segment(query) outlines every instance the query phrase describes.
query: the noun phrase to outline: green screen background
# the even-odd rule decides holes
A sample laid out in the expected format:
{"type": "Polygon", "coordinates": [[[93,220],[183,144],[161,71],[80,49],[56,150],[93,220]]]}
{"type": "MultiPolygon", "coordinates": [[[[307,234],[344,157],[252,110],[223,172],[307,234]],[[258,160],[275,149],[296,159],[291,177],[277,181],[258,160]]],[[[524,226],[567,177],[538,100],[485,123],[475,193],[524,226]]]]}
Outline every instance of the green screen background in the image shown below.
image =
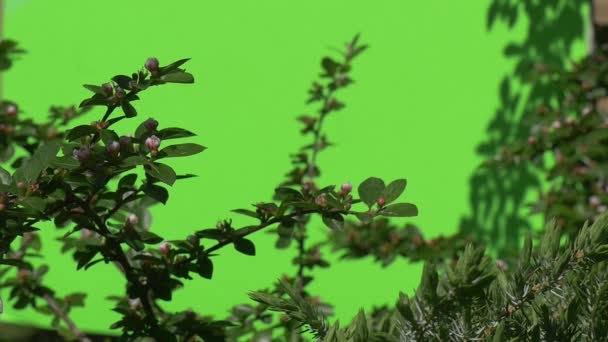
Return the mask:
{"type": "MultiPolygon", "coordinates": [[[[90,94],[80,84],[102,84],[115,74],[135,72],[149,56],[157,56],[162,65],[187,56],[193,58],[185,67],[197,77],[195,85],[171,85],[149,90],[136,105],[141,117],[116,125],[118,131],[131,132],[142,119],[152,116],[163,126],[187,127],[199,135],[189,140],[209,147],[200,155],[170,162],[179,173],[197,173],[200,177],[176,182],[167,205],[153,208],[153,230],[170,239],[182,238],[191,231],[214,226],[218,220],[231,217],[237,226],[252,222],[228,211],[272,198],[273,189],[291,168],[288,155],[309,141],[299,135],[297,116],[315,110],[304,105],[307,89],[320,70],[319,59],[361,32],[361,40],[371,46],[354,64],[354,84],[341,95],[348,107],[328,118],[326,128],[330,141],[338,144],[322,153],[318,160],[322,173],[319,184],[359,183],[369,176],[408,179],[408,187],[401,200],[418,204],[420,216],[394,222],[418,224],[426,237],[453,233],[470,211],[471,176],[482,159],[475,149],[487,137],[486,128],[503,101],[499,94],[501,80],[513,71],[517,61],[502,52],[506,44],[526,40],[529,19],[521,17],[513,27],[498,23],[489,31],[486,26],[487,1],[248,1],[147,1],[7,0],[5,36],[19,41],[28,52],[4,77],[5,97],[18,102],[25,114],[42,120],[50,105],[75,105],[90,94]]],[[[292,253],[273,249],[274,237],[262,233],[253,237],[259,255],[249,258],[226,247],[215,260],[214,280],[194,279],[178,292],[169,308],[194,310],[224,318],[232,305],[248,301],[246,292],[267,287],[285,271],[292,272],[292,253]]],[[[310,291],[336,306],[337,319],[349,321],[359,308],[392,303],[400,290],[410,294],[418,284],[421,265],[399,260],[385,270],[369,259],[335,262],[330,270],[318,270],[310,291]]],[[[52,267],[45,281],[61,295],[83,290],[89,292],[86,309],[76,309],[71,316],[86,330],[105,331],[117,318],[105,296],[122,293],[123,283],[113,265],[98,264],[90,272],[76,271],[70,255],[61,255],[54,238],[64,232],[56,231],[54,236],[45,233],[44,262],[52,267]]],[[[50,319],[31,311],[13,311],[7,303],[2,320],[47,325],[50,319]]],[[[568,51],[574,56],[584,54],[586,46],[583,34],[568,51]]],[[[326,228],[316,219],[311,226],[315,238],[322,237],[326,228]]],[[[102,117],[99,108],[77,123],[87,123],[102,117]]],[[[525,97],[527,91],[516,82],[511,85],[525,97]]]]}

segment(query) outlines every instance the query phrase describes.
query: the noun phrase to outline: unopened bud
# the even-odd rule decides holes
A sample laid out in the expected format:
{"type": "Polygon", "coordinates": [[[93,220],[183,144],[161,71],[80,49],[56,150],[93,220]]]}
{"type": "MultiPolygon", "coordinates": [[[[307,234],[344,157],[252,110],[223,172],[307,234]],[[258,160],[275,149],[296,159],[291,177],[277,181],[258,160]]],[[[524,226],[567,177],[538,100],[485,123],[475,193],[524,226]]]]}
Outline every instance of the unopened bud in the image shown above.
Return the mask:
{"type": "Polygon", "coordinates": [[[347,194],[351,192],[353,187],[351,183],[350,182],[346,182],[341,185],[341,190],[342,194],[347,194]]]}
{"type": "Polygon", "coordinates": [[[126,222],[130,225],[133,226],[137,225],[138,221],[138,219],[136,215],[134,214],[129,214],[131,215],[127,216],[126,222]]]}
{"type": "Polygon", "coordinates": [[[13,116],[17,114],[18,112],[18,110],[16,106],[12,104],[9,104],[6,109],[5,114],[9,116],[13,116]]]}
{"type": "Polygon", "coordinates": [[[196,247],[198,247],[200,243],[200,238],[194,235],[190,235],[187,237],[187,241],[191,244],[196,247]]]}
{"type": "Polygon", "coordinates": [[[167,242],[162,242],[159,247],[159,251],[163,254],[167,254],[171,249],[171,244],[167,242]]]}
{"type": "Polygon", "coordinates": [[[102,86],[102,91],[103,91],[105,95],[109,97],[113,95],[113,88],[111,84],[109,83],[104,83],[102,86]]]}
{"type": "Polygon", "coordinates": [[[149,58],[148,58],[145,63],[145,67],[148,71],[152,72],[160,70],[159,69],[159,62],[157,58],[153,57],[149,58]]]}
{"type": "Polygon", "coordinates": [[[91,156],[91,152],[89,148],[87,147],[82,147],[74,152],[75,156],[80,162],[84,162],[88,160],[91,156]]]}
{"type": "Polygon", "coordinates": [[[147,148],[151,151],[157,151],[160,145],[161,141],[157,136],[153,135],[152,135],[145,140],[145,144],[147,148]]]}
{"type": "Polygon", "coordinates": [[[122,147],[126,147],[131,145],[131,137],[127,136],[121,136],[119,139],[119,143],[122,147]]]}
{"type": "Polygon", "coordinates": [[[25,189],[26,185],[24,182],[21,181],[17,183],[17,187],[20,189],[25,189]]]}
{"type": "Polygon", "coordinates": [[[153,119],[154,118],[149,118],[144,122],[144,126],[148,131],[152,131],[152,132],[156,131],[156,130],[158,126],[158,121],[153,119]]]}
{"type": "Polygon", "coordinates": [[[504,271],[503,272],[508,269],[508,265],[502,260],[498,259],[496,262],[496,265],[500,271],[504,271]]]}
{"type": "Polygon", "coordinates": [[[562,126],[561,122],[558,120],[557,120],[552,123],[552,127],[557,130],[561,128],[562,126]]]}
{"type": "Polygon", "coordinates": [[[140,307],[141,306],[141,302],[140,298],[134,298],[132,299],[128,299],[128,303],[130,308],[134,310],[140,307]]]}
{"type": "Polygon", "coordinates": [[[598,207],[601,203],[601,201],[599,197],[597,196],[591,196],[589,199],[589,204],[593,207],[598,207]]]}
{"type": "Polygon", "coordinates": [[[114,156],[118,155],[118,154],[120,150],[120,143],[117,141],[111,141],[107,143],[106,149],[110,154],[114,156]]]}
{"type": "Polygon", "coordinates": [[[566,120],[565,120],[568,125],[574,125],[575,123],[575,122],[574,118],[570,117],[567,117],[566,120]]]}
{"type": "Polygon", "coordinates": [[[95,232],[89,229],[84,228],[80,230],[80,235],[81,239],[85,239],[93,237],[95,234],[95,232]]]}
{"type": "Polygon", "coordinates": [[[386,202],[384,198],[382,197],[381,197],[376,200],[377,205],[380,207],[384,206],[384,205],[386,202]]]}
{"type": "Polygon", "coordinates": [[[532,136],[528,137],[528,143],[531,145],[536,143],[537,141],[536,137],[535,136],[532,136]]]}

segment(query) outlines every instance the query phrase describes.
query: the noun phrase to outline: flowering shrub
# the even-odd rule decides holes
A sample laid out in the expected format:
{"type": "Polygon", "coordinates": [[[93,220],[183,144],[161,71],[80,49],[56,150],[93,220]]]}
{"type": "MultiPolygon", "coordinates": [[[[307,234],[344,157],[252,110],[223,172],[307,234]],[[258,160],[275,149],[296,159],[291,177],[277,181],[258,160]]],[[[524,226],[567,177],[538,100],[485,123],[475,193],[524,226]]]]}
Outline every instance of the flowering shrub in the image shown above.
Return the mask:
{"type": "MultiPolygon", "coordinates": [[[[14,308],[32,307],[54,316],[53,325],[69,339],[89,340],[68,315],[72,309],[84,305],[86,292],[60,295],[44,284],[44,274],[50,270],[46,265],[35,267],[29,259],[42,251],[37,223],[51,219],[57,228],[65,230],[62,251],[72,253],[77,269],[88,270],[100,262],[115,264],[125,277],[125,296],[111,298],[122,318],[110,327],[122,330],[122,340],[136,340],[150,336],[160,341],[187,341],[196,336],[206,341],[217,341],[252,333],[256,336],[271,334],[275,328],[295,336],[299,333],[298,325],[283,319],[280,324],[260,333],[252,322],[273,320],[263,309],[245,305],[236,307],[228,320],[213,320],[190,311],[168,312],[161,307],[160,301],[171,301],[173,292],[194,275],[211,279],[214,271],[213,260],[219,250],[230,245],[245,255],[256,255],[255,245],[247,236],[272,226],[277,235],[277,247],[286,248],[295,240],[300,253],[294,262],[298,267],[297,275],[287,278],[295,287],[295,293],[309,301],[319,301],[306,292],[305,287],[312,279],[305,270],[329,265],[320,255],[319,246],[306,245],[306,225],[312,215],[319,215],[330,230],[338,232],[353,225],[343,218],[353,216],[366,224],[373,224],[375,217],[404,217],[417,215],[416,205],[395,202],[405,189],[406,180],[396,180],[387,185],[379,178],[369,178],[357,187],[359,199],[352,198],[353,184],[346,182],[337,190],[332,186],[318,187],[313,180],[320,172],[316,162],[317,154],[330,144],[322,130],[324,118],[346,106],[335,97],[336,92],[354,82],[349,75],[352,60],[365,50],[356,37],[347,45],[341,62],[326,56],[322,61],[323,72],[320,82],[315,82],[309,92],[309,103],[321,103],[317,116],[303,116],[298,119],[305,125],[301,133],[313,135],[313,143],[302,148],[293,158],[294,168],[276,190],[273,201],[256,203],[253,210],[237,209],[235,213],[252,217],[257,223],[244,227],[233,227],[229,219],[212,228],[199,230],[181,239],[168,240],[151,231],[148,207],[158,203],[165,204],[169,198],[168,186],[195,175],[177,173],[168,162],[172,158],[194,156],[207,148],[196,143],[172,143],[176,139],[196,136],[192,131],[176,127],[164,127],[152,118],[145,119],[131,134],[120,133],[115,127],[121,120],[137,118],[139,113],[133,104],[147,88],[175,83],[193,83],[195,77],[181,68],[189,59],[184,59],[162,66],[156,58],[149,58],[142,69],[129,75],[116,75],[107,83],[100,85],[85,85],[93,94],[77,107],[52,107],[47,122],[37,123],[20,115],[19,106],[11,101],[3,101],[0,107],[0,156],[14,171],[0,167],[0,242],[1,286],[10,288],[10,300],[14,308]],[[106,109],[101,118],[88,125],[70,126],[72,120],[89,112],[97,106],[106,109]],[[363,206],[363,212],[352,209],[359,204],[363,206]]],[[[12,42],[3,51],[3,58],[8,59],[16,45],[12,42]]],[[[389,253],[392,248],[382,245],[383,254],[389,253]]],[[[393,245],[402,239],[395,235],[393,245]]],[[[351,248],[338,242],[338,248],[351,248]]],[[[416,243],[422,243],[421,237],[416,235],[416,243]]]]}

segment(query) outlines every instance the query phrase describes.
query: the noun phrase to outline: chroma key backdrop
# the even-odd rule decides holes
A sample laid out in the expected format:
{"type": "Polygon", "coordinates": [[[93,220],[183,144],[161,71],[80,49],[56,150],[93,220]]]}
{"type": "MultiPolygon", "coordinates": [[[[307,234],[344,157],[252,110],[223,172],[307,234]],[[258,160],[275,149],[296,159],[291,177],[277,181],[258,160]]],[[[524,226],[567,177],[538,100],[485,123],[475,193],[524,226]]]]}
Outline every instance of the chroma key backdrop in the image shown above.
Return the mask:
{"type": "MultiPolygon", "coordinates": [[[[252,219],[230,211],[273,198],[273,191],[291,168],[289,155],[310,142],[297,118],[316,110],[306,104],[310,84],[320,75],[322,56],[337,56],[356,33],[368,48],[354,61],[350,76],[356,81],[339,95],[346,107],[328,117],[323,127],[331,144],[316,159],[321,171],[317,184],[360,184],[371,175],[385,180],[408,179],[402,199],[418,206],[418,217],[391,218],[397,225],[414,224],[428,240],[464,229],[482,233],[493,241],[493,252],[517,244],[525,229],[538,226],[542,217],[529,217],[526,203],[534,199],[541,182],[533,173],[520,170],[505,178],[478,170],[479,166],[514,135],[514,128],[528,100],[538,95],[534,86],[524,86],[526,63],[538,58],[560,63],[587,53],[588,7],[581,5],[552,9],[539,16],[524,5],[509,7],[509,1],[305,1],[191,1],[155,2],[147,1],[5,0],[2,37],[16,40],[26,51],[2,78],[2,97],[19,102],[21,115],[44,120],[51,105],[75,105],[92,94],[81,84],[102,84],[118,73],[130,74],[152,56],[165,65],[182,58],[192,58],[184,66],[195,78],[195,84],[151,88],[136,105],[140,120],[121,121],[121,130],[132,132],[147,117],[155,118],[161,127],[183,127],[198,134],[187,141],[208,147],[202,154],[170,161],[173,168],[199,176],[178,181],[170,190],[171,200],[152,208],[152,231],[175,240],[229,218],[236,227],[251,224],[252,219]],[[536,20],[543,20],[544,30],[536,20]]],[[[217,253],[212,280],[195,277],[164,307],[177,310],[188,308],[225,319],[233,305],[250,302],[248,292],[271,287],[273,281],[298,269],[291,263],[298,250],[275,250],[276,234],[252,234],[257,256],[251,257],[227,247],[217,253]]],[[[309,290],[334,306],[335,317],[346,323],[362,308],[393,304],[400,290],[410,295],[419,284],[423,264],[399,257],[385,268],[371,257],[341,260],[326,247],[322,247],[332,268],[316,268],[309,290]]],[[[86,290],[86,307],[72,310],[70,315],[83,331],[110,333],[109,325],[119,318],[107,296],[124,294],[124,280],[114,264],[97,263],[92,271],[77,270],[70,253],[61,254],[61,244],[55,240],[66,232],[58,229],[54,234],[42,234],[45,258],[39,262],[52,266],[44,283],[64,294],[86,290]]],[[[0,298],[5,299],[1,321],[48,326],[49,318],[31,309],[15,311],[7,301],[8,291],[0,291],[0,298]]],[[[329,229],[315,216],[309,227],[310,241],[322,241],[329,229]]],[[[103,116],[103,108],[97,107],[72,124],[87,124],[103,116]]],[[[46,222],[39,227],[53,231],[53,222],[46,222]]]]}

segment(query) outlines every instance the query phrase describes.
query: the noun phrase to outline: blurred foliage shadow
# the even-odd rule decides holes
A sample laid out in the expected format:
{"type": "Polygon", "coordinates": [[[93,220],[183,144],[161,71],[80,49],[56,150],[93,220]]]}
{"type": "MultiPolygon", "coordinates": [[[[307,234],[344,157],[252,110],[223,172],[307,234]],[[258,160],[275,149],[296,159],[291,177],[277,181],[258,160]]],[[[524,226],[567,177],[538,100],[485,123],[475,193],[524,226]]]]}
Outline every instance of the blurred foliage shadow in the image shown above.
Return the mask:
{"type": "MultiPolygon", "coordinates": [[[[530,77],[531,71],[543,65],[565,67],[572,52],[574,43],[584,38],[586,19],[582,8],[590,1],[586,0],[492,0],[487,11],[487,30],[492,31],[497,24],[504,24],[511,30],[518,24],[528,25],[525,39],[507,43],[503,51],[505,57],[515,63],[511,73],[504,76],[499,87],[500,104],[486,130],[487,138],[477,146],[477,153],[485,160],[492,158],[500,152],[502,147],[516,140],[527,137],[530,127],[526,123],[526,114],[548,103],[557,96],[559,89],[546,82],[531,81],[530,77]]],[[[471,216],[462,218],[460,225],[461,231],[496,247],[495,252],[506,257],[518,244],[523,234],[533,228],[528,218],[529,211],[526,207],[526,197],[530,190],[540,188],[541,181],[528,164],[507,169],[477,168],[470,179],[470,196],[471,216]]]]}

